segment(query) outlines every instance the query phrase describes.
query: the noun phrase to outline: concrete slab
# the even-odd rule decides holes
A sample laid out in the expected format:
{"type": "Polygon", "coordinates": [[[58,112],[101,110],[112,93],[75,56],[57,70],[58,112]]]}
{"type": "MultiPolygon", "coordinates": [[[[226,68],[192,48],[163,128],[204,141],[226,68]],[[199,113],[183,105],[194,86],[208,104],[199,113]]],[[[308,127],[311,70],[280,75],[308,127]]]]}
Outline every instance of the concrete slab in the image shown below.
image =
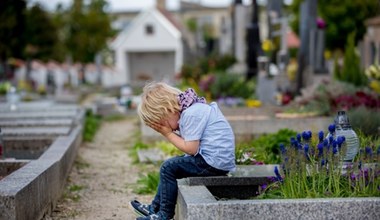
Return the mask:
{"type": "Polygon", "coordinates": [[[51,127],[6,127],[2,129],[3,135],[6,140],[6,138],[17,137],[34,137],[38,136],[43,137],[56,137],[62,135],[67,135],[71,132],[71,127],[63,126],[57,127],[59,126],[55,126],[51,127]]]}
{"type": "Polygon", "coordinates": [[[31,127],[35,126],[40,127],[46,127],[59,126],[57,127],[64,126],[69,127],[73,126],[73,119],[64,119],[66,118],[60,119],[36,119],[30,118],[32,119],[10,119],[0,120],[0,127],[4,128],[7,127],[31,127]]]}

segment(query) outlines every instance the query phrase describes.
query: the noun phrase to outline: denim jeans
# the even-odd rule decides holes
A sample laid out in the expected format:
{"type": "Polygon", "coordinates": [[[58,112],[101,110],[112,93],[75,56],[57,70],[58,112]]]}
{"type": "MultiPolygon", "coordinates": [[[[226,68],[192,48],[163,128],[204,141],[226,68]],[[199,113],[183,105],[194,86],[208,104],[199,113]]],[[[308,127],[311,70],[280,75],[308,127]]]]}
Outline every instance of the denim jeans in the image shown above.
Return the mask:
{"type": "Polygon", "coordinates": [[[160,169],[160,179],[156,195],[152,203],[152,207],[156,212],[158,211],[169,219],[173,218],[174,214],[178,191],[177,179],[189,177],[216,176],[226,175],[228,171],[219,170],[207,164],[201,155],[197,154],[196,156],[180,156],[171,158],[163,162],[160,169]]]}

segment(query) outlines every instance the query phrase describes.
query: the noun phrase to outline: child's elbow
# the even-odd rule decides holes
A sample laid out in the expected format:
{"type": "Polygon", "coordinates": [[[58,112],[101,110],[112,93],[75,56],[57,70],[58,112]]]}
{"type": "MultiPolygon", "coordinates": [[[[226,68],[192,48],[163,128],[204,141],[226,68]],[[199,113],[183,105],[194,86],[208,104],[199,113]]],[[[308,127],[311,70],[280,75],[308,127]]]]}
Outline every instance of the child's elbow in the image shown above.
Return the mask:
{"type": "Polygon", "coordinates": [[[186,150],[187,152],[186,153],[190,155],[194,155],[197,154],[199,147],[199,141],[188,141],[190,142],[185,142],[185,145],[187,150],[186,150]]]}

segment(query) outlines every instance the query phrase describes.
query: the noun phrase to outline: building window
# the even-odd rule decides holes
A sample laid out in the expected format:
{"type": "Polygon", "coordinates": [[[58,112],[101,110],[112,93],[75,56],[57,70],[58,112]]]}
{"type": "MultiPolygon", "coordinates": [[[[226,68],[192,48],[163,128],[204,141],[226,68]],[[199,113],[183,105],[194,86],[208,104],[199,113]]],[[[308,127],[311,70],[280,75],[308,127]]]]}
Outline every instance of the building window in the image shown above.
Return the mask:
{"type": "Polygon", "coordinates": [[[154,33],[154,29],[153,25],[149,24],[148,23],[145,27],[145,31],[146,35],[153,35],[154,33]]]}

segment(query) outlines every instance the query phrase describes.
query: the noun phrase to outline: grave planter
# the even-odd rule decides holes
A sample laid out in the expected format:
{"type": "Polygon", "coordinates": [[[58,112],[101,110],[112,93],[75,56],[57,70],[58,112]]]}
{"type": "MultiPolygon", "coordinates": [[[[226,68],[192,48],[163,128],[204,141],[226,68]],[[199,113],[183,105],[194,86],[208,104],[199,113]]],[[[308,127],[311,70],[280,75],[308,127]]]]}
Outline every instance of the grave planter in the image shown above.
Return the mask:
{"type": "Polygon", "coordinates": [[[22,167],[30,161],[28,160],[0,160],[0,180],[8,175],[13,172],[17,170],[22,167]]]}
{"type": "MultiPolygon", "coordinates": [[[[273,170],[273,165],[261,165],[259,166],[243,166],[238,168],[239,173],[237,175],[228,177],[207,177],[202,180],[198,178],[188,178],[180,182],[175,219],[188,220],[207,219],[211,220],[216,219],[283,219],[380,219],[380,198],[376,197],[350,198],[326,198],[304,199],[256,199],[250,196],[258,187],[261,184],[265,183],[264,172],[259,173],[256,170],[273,170]],[[230,193],[237,195],[232,197],[228,194],[224,194],[226,198],[221,197],[215,191],[215,186],[219,186],[230,193]],[[245,185],[246,191],[238,185],[245,185]],[[250,181],[251,187],[248,186],[250,181]],[[259,174],[255,177],[255,173],[259,174]],[[245,177],[240,175],[246,175],[245,177]]],[[[273,172],[266,175],[268,176],[274,176],[273,172]]]]}

